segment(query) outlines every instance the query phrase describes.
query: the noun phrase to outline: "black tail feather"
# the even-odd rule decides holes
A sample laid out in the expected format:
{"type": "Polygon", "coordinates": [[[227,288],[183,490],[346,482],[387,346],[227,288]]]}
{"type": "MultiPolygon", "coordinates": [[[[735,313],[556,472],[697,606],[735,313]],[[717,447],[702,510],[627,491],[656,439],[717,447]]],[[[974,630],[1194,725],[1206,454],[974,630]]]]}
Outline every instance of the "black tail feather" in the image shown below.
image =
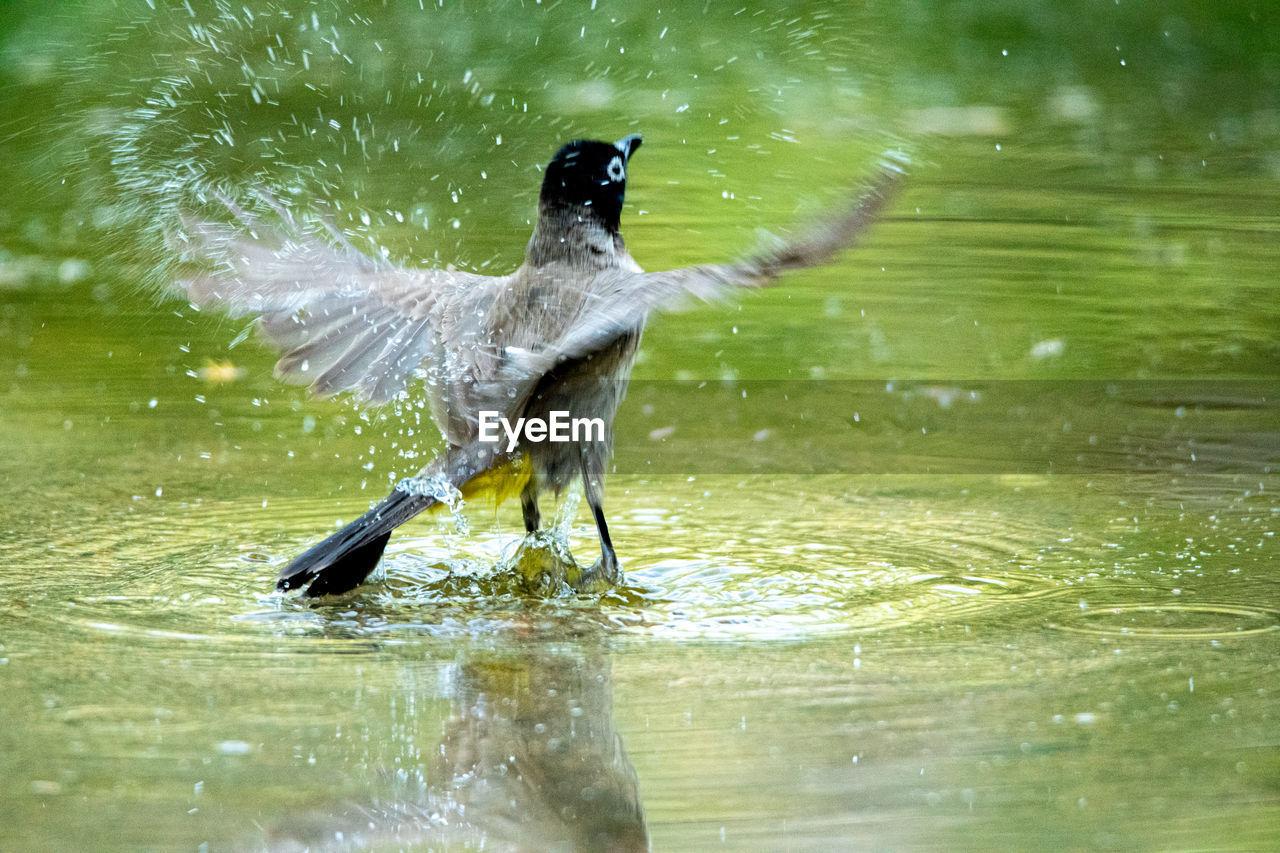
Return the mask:
{"type": "MultiPolygon", "coordinates": [[[[299,588],[310,583],[305,594],[312,596],[342,593],[359,586],[378,564],[395,525],[387,525],[383,514],[398,497],[412,497],[397,491],[363,516],[307,550],[283,569],[277,582],[277,589],[282,591],[299,588]]],[[[432,502],[427,498],[422,510],[432,502]]],[[[418,510],[408,516],[417,515],[418,510]]]]}
{"type": "Polygon", "coordinates": [[[276,585],[278,590],[285,591],[308,585],[304,594],[312,597],[346,592],[360,585],[378,564],[393,530],[439,502],[438,498],[412,486],[432,481],[459,489],[477,474],[508,457],[494,451],[494,445],[476,442],[464,448],[452,448],[434,461],[415,478],[400,485],[385,499],[362,516],[304,552],[282,570],[276,585]]]}
{"type": "Polygon", "coordinates": [[[345,592],[361,584],[380,560],[391,533],[387,532],[350,552],[326,566],[324,570],[316,574],[315,579],[307,589],[307,596],[318,596],[345,592]]]}

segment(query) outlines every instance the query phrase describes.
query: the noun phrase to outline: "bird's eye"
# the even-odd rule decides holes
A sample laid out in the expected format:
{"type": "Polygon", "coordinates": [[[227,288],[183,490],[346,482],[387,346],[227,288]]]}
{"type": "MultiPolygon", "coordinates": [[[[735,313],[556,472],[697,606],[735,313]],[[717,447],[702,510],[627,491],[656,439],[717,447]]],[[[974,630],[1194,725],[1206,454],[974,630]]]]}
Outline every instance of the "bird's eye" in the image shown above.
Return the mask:
{"type": "Polygon", "coordinates": [[[621,157],[615,156],[610,161],[607,168],[607,175],[612,181],[619,182],[625,180],[625,169],[621,157]]]}

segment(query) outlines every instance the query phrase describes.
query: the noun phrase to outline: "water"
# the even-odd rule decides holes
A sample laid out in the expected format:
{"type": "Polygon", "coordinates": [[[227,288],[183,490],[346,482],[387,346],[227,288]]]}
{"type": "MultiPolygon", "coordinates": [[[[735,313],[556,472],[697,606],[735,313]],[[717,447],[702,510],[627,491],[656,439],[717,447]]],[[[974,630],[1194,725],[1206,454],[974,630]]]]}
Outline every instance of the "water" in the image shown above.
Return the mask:
{"type": "MultiPolygon", "coordinates": [[[[686,9],[356,9],[300,3],[152,11],[143,3],[48,17],[36,3],[0,12],[4,200],[0,201],[0,687],[0,848],[657,849],[1274,849],[1278,835],[1280,596],[1277,586],[1278,142],[1274,10],[1267,5],[1130,7],[769,4],[741,12],[686,9]],[[608,595],[531,597],[498,571],[519,543],[519,508],[466,506],[464,526],[446,512],[398,534],[376,579],[354,595],[310,605],[270,593],[281,565],[421,465],[439,441],[420,407],[363,412],[274,382],[271,354],[241,335],[245,322],[200,314],[154,290],[174,268],[163,234],[175,205],[214,185],[266,184],[300,212],[324,203],[358,246],[394,257],[504,273],[520,260],[542,161],[567,137],[646,134],[633,166],[624,227],[632,253],[649,269],[725,258],[822,211],[887,147],[907,144],[919,164],[903,197],[857,253],[737,303],[664,316],[650,327],[620,421],[606,510],[629,583],[608,595]]],[[[595,559],[595,530],[580,512],[566,534],[580,562],[595,559]]]]}

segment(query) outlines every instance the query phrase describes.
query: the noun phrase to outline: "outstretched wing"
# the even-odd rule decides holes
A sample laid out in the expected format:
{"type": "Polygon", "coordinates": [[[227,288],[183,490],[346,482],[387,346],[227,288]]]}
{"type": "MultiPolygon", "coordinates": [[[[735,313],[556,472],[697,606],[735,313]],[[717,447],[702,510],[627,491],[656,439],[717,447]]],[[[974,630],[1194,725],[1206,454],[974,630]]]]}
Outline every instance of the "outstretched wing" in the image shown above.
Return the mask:
{"type": "Polygon", "coordinates": [[[504,369],[505,384],[526,387],[560,362],[582,358],[602,349],[618,337],[642,327],[651,311],[670,308],[694,298],[709,302],[722,300],[739,289],[772,286],[783,272],[820,265],[854,243],[877,220],[906,178],[907,158],[894,151],[882,157],[873,176],[853,204],[791,240],[736,263],[724,265],[704,265],[651,273],[635,273],[620,269],[605,270],[596,276],[581,312],[557,339],[523,349],[508,346],[504,369]]]}
{"type": "Polygon", "coordinates": [[[491,293],[502,279],[448,270],[407,268],[374,259],[356,249],[334,228],[329,226],[330,240],[321,239],[301,226],[277,202],[264,196],[277,215],[269,226],[230,201],[223,201],[239,224],[216,223],[185,217],[183,232],[173,239],[206,269],[180,282],[194,305],[221,309],[235,315],[256,315],[265,334],[282,352],[274,372],[283,380],[307,386],[321,396],[349,390],[371,403],[384,403],[394,398],[425,360],[438,360],[438,354],[471,343],[457,319],[468,316],[465,307],[491,293]]]}

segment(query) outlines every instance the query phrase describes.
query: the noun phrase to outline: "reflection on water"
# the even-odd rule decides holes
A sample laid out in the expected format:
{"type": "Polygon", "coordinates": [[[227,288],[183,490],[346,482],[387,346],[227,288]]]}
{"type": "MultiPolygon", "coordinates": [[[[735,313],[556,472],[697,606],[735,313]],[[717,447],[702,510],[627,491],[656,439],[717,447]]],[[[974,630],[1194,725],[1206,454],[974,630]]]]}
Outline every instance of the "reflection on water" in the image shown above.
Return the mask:
{"type": "MultiPolygon", "coordinates": [[[[956,833],[1027,850],[1084,834],[1085,846],[1144,847],[1153,827],[1178,817],[1193,838],[1220,837],[1222,814],[1233,814],[1235,846],[1264,848],[1274,823],[1265,803],[1277,697],[1269,686],[1280,634],[1272,597],[1276,510],[1253,476],[1207,475],[1182,494],[1154,475],[1091,478],[1019,475],[617,477],[611,496],[630,585],[612,598],[521,596],[492,571],[519,538],[490,531],[491,516],[474,506],[470,536],[445,519],[407,531],[379,581],[340,599],[312,605],[268,593],[278,565],[343,508],[319,499],[272,499],[264,516],[259,496],[178,505],[151,498],[105,514],[84,506],[74,529],[32,535],[17,509],[5,507],[0,544],[12,573],[0,614],[0,667],[9,726],[0,733],[0,810],[10,847],[30,849],[49,837],[87,848],[169,839],[176,846],[311,848],[599,849],[599,839],[659,849],[782,849],[792,845],[955,846],[956,833]],[[146,817],[121,830],[103,815],[146,817]]],[[[592,533],[585,518],[570,537],[589,549],[592,533]]]]}
{"type": "Polygon", "coordinates": [[[393,707],[405,709],[391,725],[392,737],[404,760],[382,769],[399,783],[377,801],[353,804],[283,822],[269,829],[267,847],[273,850],[342,850],[392,847],[399,844],[507,851],[647,851],[648,839],[637,779],[614,725],[611,661],[598,628],[567,641],[559,630],[548,635],[549,624],[535,624],[493,632],[481,648],[467,648],[449,665],[405,667],[393,707]],[[411,710],[439,696],[449,696],[450,711],[441,736],[423,726],[423,720],[411,710]]]}

